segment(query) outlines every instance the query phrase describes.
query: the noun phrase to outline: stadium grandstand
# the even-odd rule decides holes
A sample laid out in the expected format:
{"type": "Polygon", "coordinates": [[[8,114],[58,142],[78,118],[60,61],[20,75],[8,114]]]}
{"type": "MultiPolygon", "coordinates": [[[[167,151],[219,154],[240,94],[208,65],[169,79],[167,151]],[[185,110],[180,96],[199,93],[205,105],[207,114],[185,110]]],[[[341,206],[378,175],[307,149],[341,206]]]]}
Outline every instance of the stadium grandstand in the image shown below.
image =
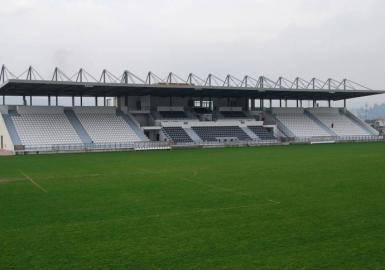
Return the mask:
{"type": "Polygon", "coordinates": [[[263,76],[256,77],[244,76],[241,80],[229,74],[223,79],[210,73],[205,79],[191,73],[184,79],[171,72],[163,79],[150,71],[144,80],[130,71],[125,71],[118,77],[105,69],[97,79],[82,68],[72,76],[68,76],[57,67],[50,78],[43,78],[32,66],[17,77],[3,65],[0,74],[0,94],[2,98],[0,128],[0,149],[12,154],[64,152],[169,149],[174,147],[237,146],[251,146],[290,143],[316,143],[327,142],[383,140],[377,131],[347,110],[345,102],[349,99],[385,93],[381,90],[373,90],[347,79],[339,81],[332,79],[324,81],[314,78],[307,80],[297,77],[293,81],[280,76],[276,81],[263,76]],[[12,96],[22,97],[23,105],[9,105],[5,100],[12,96]],[[48,103],[44,106],[33,105],[33,97],[45,97],[48,103]],[[95,98],[94,106],[83,106],[83,100],[87,97],[95,98]],[[58,99],[64,97],[70,98],[71,102],[65,106],[59,106],[58,99]],[[77,107],[75,100],[81,100],[77,107]],[[333,106],[339,102],[341,106],[333,106]]]}

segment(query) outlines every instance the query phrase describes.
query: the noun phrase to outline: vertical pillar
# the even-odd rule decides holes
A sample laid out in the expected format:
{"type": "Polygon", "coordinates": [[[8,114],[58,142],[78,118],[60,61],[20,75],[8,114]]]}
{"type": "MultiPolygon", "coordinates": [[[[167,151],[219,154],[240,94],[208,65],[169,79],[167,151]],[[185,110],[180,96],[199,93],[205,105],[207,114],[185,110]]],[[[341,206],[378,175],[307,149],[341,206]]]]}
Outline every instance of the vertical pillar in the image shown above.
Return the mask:
{"type": "Polygon", "coordinates": [[[106,97],[105,95],[103,99],[104,105],[105,107],[106,105],[106,97]]]}
{"type": "Polygon", "coordinates": [[[5,103],[5,95],[3,95],[3,97],[2,101],[3,105],[7,105],[5,103]]]}
{"type": "Polygon", "coordinates": [[[272,99],[269,99],[269,107],[272,108],[272,99]]]}
{"type": "MultiPolygon", "coordinates": [[[[249,111],[249,99],[247,96],[244,100],[244,109],[245,111],[249,111]]],[[[211,103],[210,101],[209,104],[209,108],[211,104],[211,103]]]]}
{"type": "Polygon", "coordinates": [[[75,96],[72,96],[72,107],[76,106],[75,105],[75,96]]]}
{"type": "Polygon", "coordinates": [[[303,100],[301,98],[300,102],[300,106],[302,109],[303,105],[303,100]]]}
{"type": "Polygon", "coordinates": [[[298,109],[299,105],[299,100],[297,98],[296,102],[296,106],[298,109]]]}
{"type": "Polygon", "coordinates": [[[23,104],[25,107],[27,103],[26,100],[26,96],[23,95],[23,104]]]}
{"type": "Polygon", "coordinates": [[[58,106],[58,98],[57,94],[55,98],[56,102],[56,106],[58,106]]]}
{"type": "Polygon", "coordinates": [[[83,104],[83,97],[84,96],[80,95],[80,105],[82,108],[83,104]]]}
{"type": "Polygon", "coordinates": [[[129,96],[125,95],[124,100],[124,106],[127,107],[128,107],[128,97],[129,96]]]}
{"type": "Polygon", "coordinates": [[[264,99],[260,99],[260,108],[263,109],[264,107],[264,99]]]}
{"type": "Polygon", "coordinates": [[[48,106],[51,106],[51,97],[52,96],[48,95],[48,106]]]}
{"type": "Polygon", "coordinates": [[[330,109],[331,105],[331,100],[328,100],[328,106],[330,109]]]}
{"type": "Polygon", "coordinates": [[[346,108],[347,102],[346,104],[346,99],[344,99],[344,108],[346,108]]]}
{"type": "Polygon", "coordinates": [[[282,101],[283,100],[279,99],[279,106],[281,109],[282,105],[282,101]]]}
{"type": "Polygon", "coordinates": [[[33,105],[32,102],[32,94],[30,97],[30,103],[29,101],[30,104],[28,105],[32,106],[33,105]]]}
{"type": "Polygon", "coordinates": [[[98,98],[99,97],[95,96],[95,106],[98,106],[98,98]]]}

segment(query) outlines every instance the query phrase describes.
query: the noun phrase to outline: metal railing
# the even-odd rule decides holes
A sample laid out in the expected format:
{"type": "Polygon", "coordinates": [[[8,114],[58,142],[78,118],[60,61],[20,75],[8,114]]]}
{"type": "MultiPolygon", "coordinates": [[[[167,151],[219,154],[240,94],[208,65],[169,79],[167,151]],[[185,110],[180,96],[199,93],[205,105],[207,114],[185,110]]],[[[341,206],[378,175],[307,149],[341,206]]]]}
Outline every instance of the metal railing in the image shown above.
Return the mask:
{"type": "Polygon", "coordinates": [[[157,142],[150,141],[146,142],[120,143],[103,143],[81,144],[67,144],[45,145],[24,146],[23,148],[15,149],[15,154],[36,153],[55,153],[78,152],[118,151],[139,150],[165,149],[170,149],[171,144],[167,142],[157,142]]]}
{"type": "Polygon", "coordinates": [[[290,138],[286,138],[285,142],[286,141],[290,143],[315,143],[320,142],[318,143],[325,142],[351,142],[380,141],[384,141],[384,136],[364,135],[366,136],[331,136],[309,137],[302,137],[290,138]]]}
{"type": "Polygon", "coordinates": [[[305,144],[322,143],[362,142],[385,141],[385,136],[339,136],[337,137],[329,136],[323,137],[313,137],[291,138],[285,138],[273,140],[258,140],[236,141],[229,141],[225,142],[215,141],[210,141],[185,143],[163,142],[147,141],[149,142],[119,143],[103,143],[81,144],[68,144],[46,145],[37,145],[31,146],[15,147],[15,154],[29,154],[52,153],[65,153],[88,152],[101,152],[124,151],[156,150],[160,150],[176,148],[204,147],[245,147],[266,146],[288,144],[297,144],[301,143],[305,144]]]}

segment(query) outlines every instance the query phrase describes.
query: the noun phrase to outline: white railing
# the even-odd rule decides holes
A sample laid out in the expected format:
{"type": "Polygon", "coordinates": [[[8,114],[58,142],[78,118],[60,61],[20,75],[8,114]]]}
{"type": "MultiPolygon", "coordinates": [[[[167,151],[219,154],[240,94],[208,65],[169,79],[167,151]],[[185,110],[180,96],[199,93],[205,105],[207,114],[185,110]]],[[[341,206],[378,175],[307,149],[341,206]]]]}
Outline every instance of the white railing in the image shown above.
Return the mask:
{"type": "Polygon", "coordinates": [[[383,141],[385,138],[384,136],[364,135],[366,136],[331,136],[311,137],[305,137],[287,138],[286,140],[287,142],[300,143],[307,143],[328,142],[352,142],[379,141],[383,141]]]}
{"type": "Polygon", "coordinates": [[[167,142],[154,142],[150,141],[148,142],[120,143],[103,143],[81,144],[66,144],[46,145],[42,145],[26,146],[22,148],[15,149],[15,154],[38,153],[54,153],[77,152],[91,152],[114,151],[135,150],[170,149],[171,144],[167,142]]]}
{"type": "Polygon", "coordinates": [[[200,147],[245,147],[279,145],[286,143],[293,144],[300,143],[304,143],[308,144],[315,143],[344,142],[360,142],[383,141],[385,140],[385,136],[344,136],[342,137],[319,137],[297,138],[288,138],[272,140],[260,140],[238,141],[233,141],[221,142],[219,141],[207,142],[175,143],[171,142],[156,142],[152,141],[144,142],[126,143],[84,144],[69,144],[47,145],[23,146],[15,147],[15,154],[22,154],[57,153],[91,152],[123,151],[157,150],[177,148],[200,147]]]}

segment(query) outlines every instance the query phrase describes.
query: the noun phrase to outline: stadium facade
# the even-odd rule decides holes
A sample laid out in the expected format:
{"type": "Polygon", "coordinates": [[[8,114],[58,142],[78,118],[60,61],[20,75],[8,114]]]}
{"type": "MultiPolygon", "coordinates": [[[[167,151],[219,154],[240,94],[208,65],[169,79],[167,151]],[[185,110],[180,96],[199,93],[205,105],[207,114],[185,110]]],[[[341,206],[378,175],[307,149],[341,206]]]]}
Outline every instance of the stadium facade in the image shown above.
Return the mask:
{"type": "Polygon", "coordinates": [[[379,133],[346,109],[346,100],[361,97],[385,93],[384,91],[370,89],[347,79],[339,81],[331,79],[324,81],[314,78],[307,80],[296,78],[292,81],[280,76],[276,81],[262,76],[255,78],[245,75],[241,80],[229,74],[223,79],[211,74],[203,79],[191,73],[185,80],[171,72],[164,80],[150,71],[145,79],[125,70],[119,78],[105,69],[97,79],[81,68],[70,78],[57,67],[49,79],[43,78],[32,66],[19,76],[16,76],[3,65],[0,72],[0,94],[2,98],[0,125],[0,149],[14,154],[25,153],[35,153],[158,149],[169,149],[175,147],[250,146],[303,142],[307,143],[349,141],[383,140],[379,133]],[[5,96],[23,96],[23,105],[7,105],[5,96]],[[47,106],[34,106],[32,97],[47,97],[47,106]],[[58,106],[58,97],[71,97],[72,103],[68,106],[58,106]],[[95,106],[83,106],[83,97],[95,97],[95,106]],[[331,106],[337,101],[341,101],[341,107],[331,106]],[[108,104],[108,97],[112,97],[113,102],[108,104]],[[75,100],[80,100],[79,106],[75,106],[75,100]]]}

